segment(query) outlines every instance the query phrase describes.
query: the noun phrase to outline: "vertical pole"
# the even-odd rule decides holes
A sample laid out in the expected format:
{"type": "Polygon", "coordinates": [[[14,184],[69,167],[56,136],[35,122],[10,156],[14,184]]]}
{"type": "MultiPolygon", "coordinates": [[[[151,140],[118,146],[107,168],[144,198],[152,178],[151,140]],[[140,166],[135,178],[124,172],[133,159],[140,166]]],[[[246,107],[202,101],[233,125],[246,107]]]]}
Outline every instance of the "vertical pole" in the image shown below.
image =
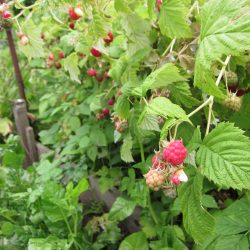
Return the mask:
{"type": "Polygon", "coordinates": [[[25,89],[21,73],[18,62],[17,53],[16,55],[16,50],[13,38],[12,32],[9,28],[6,32],[8,40],[10,50],[14,67],[16,77],[18,88],[19,94],[21,99],[25,100],[26,104],[27,105],[28,105],[25,93],[25,89]]]}

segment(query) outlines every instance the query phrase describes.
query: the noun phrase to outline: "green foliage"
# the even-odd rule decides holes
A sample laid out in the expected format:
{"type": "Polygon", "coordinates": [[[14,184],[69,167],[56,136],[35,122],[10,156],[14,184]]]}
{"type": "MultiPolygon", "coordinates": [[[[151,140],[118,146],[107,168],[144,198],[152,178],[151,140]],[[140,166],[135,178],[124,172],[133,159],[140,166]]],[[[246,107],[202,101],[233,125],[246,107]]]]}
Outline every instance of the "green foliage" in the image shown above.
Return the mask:
{"type": "Polygon", "coordinates": [[[197,157],[197,161],[201,168],[201,172],[208,178],[212,180],[221,187],[227,188],[231,187],[237,189],[250,188],[249,183],[249,175],[250,167],[249,163],[250,155],[249,153],[250,147],[248,138],[243,135],[243,131],[238,128],[234,127],[232,123],[220,123],[204,140],[198,152],[197,157]]]}
{"type": "Polygon", "coordinates": [[[250,49],[250,15],[247,6],[247,1],[243,0],[236,0],[238,1],[231,0],[219,1],[213,0],[206,3],[203,8],[201,15],[201,24],[200,43],[196,59],[195,68],[195,74],[194,81],[195,85],[199,87],[208,94],[220,97],[222,96],[221,91],[214,85],[214,78],[211,72],[211,66],[222,58],[223,55],[238,55],[246,50],[250,49]],[[219,10],[215,14],[215,9],[219,10]]]}
{"type": "Polygon", "coordinates": [[[193,178],[186,184],[185,184],[179,189],[179,193],[180,197],[182,210],[183,214],[183,220],[184,226],[186,230],[194,239],[196,243],[200,244],[205,241],[208,236],[213,232],[214,228],[214,219],[201,205],[202,195],[202,191],[203,177],[197,172],[193,178]]]}
{"type": "Polygon", "coordinates": [[[190,37],[192,36],[191,31],[187,23],[187,10],[185,6],[181,0],[165,0],[167,1],[163,1],[163,2],[160,13],[159,22],[160,29],[162,34],[168,36],[166,37],[175,38],[185,38],[190,37]]]}
{"type": "Polygon", "coordinates": [[[13,34],[18,31],[27,35],[29,42],[26,46],[22,45],[19,37],[14,35],[29,108],[30,125],[34,128],[36,140],[49,148],[49,154],[42,156],[40,161],[25,169],[21,167],[25,159],[24,150],[16,137],[12,108],[13,101],[19,97],[5,32],[0,33],[0,240],[4,249],[67,249],[72,250],[133,249],[175,249],[179,250],[194,249],[218,250],[225,249],[249,249],[249,191],[250,187],[249,160],[250,111],[249,100],[249,65],[250,31],[249,0],[204,1],[176,0],[157,1],[153,0],[105,0],[93,1],[43,0],[39,1],[21,1],[13,15],[13,34]],[[185,161],[177,167],[169,166],[162,158],[162,152],[171,140],[182,140],[188,152],[185,161]],[[159,161],[167,166],[166,170],[155,170],[166,179],[158,192],[150,191],[144,178],[152,166],[152,158],[155,153],[159,154],[159,161]],[[233,113],[223,105],[223,100],[230,91],[239,95],[242,102],[240,111],[233,113]],[[182,169],[188,176],[188,181],[175,186],[173,177],[182,169]],[[69,16],[69,7],[82,9],[83,16],[77,19],[69,16]],[[229,88],[224,70],[238,76],[229,88]],[[93,46],[103,54],[97,58],[90,52],[93,46]],[[89,68],[96,71],[96,76],[89,76],[89,68]],[[113,38],[107,42],[108,32],[112,33],[113,38]],[[54,59],[48,57],[52,52],[54,59]],[[226,57],[230,61],[223,63],[226,57]],[[134,229],[138,232],[130,234],[134,229]]]}

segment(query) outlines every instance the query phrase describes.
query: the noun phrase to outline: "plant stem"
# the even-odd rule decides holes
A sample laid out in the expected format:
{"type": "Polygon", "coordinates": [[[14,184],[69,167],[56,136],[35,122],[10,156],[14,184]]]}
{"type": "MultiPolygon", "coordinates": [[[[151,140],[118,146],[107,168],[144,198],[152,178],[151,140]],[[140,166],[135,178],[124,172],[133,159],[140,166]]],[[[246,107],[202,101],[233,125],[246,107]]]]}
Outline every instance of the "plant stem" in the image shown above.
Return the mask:
{"type": "Polygon", "coordinates": [[[192,116],[199,111],[204,107],[209,104],[212,98],[211,99],[211,95],[206,101],[194,110],[190,113],[189,112],[188,117],[191,117],[192,116]]]}
{"type": "MultiPolygon", "coordinates": [[[[220,72],[215,84],[217,85],[215,86],[218,86],[225,72],[227,66],[230,60],[231,56],[230,54],[223,63],[223,66],[220,72]]],[[[210,96],[211,100],[211,102],[209,104],[208,120],[207,123],[206,131],[205,135],[207,135],[209,132],[210,127],[211,123],[212,109],[213,108],[214,96],[210,96]]]]}
{"type": "Polygon", "coordinates": [[[144,151],[143,144],[139,138],[138,137],[138,142],[140,147],[141,161],[141,162],[145,163],[145,156],[144,151]]]}
{"type": "Polygon", "coordinates": [[[148,196],[148,207],[151,215],[155,223],[155,224],[159,224],[157,217],[154,210],[152,206],[150,194],[150,190],[149,189],[148,196]]]}
{"type": "Polygon", "coordinates": [[[176,38],[174,38],[170,43],[169,45],[163,53],[162,56],[165,56],[169,50],[172,52],[174,44],[175,44],[176,40],[176,38]]]}

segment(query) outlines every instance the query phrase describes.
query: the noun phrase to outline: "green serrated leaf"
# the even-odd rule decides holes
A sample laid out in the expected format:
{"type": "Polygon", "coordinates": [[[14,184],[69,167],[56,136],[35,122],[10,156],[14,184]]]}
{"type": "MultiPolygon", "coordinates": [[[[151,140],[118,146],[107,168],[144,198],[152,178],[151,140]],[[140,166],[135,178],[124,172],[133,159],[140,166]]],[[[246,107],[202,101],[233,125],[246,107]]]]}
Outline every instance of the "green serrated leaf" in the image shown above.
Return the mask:
{"type": "Polygon", "coordinates": [[[68,57],[64,59],[64,66],[65,70],[69,72],[70,76],[70,77],[72,80],[77,82],[80,83],[79,77],[80,73],[80,71],[78,67],[78,57],[77,53],[71,53],[68,57]]]}
{"type": "Polygon", "coordinates": [[[130,109],[130,105],[129,101],[127,97],[122,95],[122,96],[119,97],[116,102],[115,107],[115,111],[117,112],[118,116],[124,119],[128,118],[130,109]]]}
{"type": "Polygon", "coordinates": [[[145,95],[148,90],[151,89],[159,88],[168,86],[170,84],[175,82],[186,81],[186,79],[182,76],[180,74],[178,69],[174,64],[168,63],[167,63],[160,68],[154,71],[148,76],[140,87],[142,91],[142,95],[145,95]]]}
{"type": "Polygon", "coordinates": [[[167,118],[171,117],[172,118],[176,118],[184,120],[189,121],[189,119],[186,114],[184,110],[179,106],[175,104],[174,104],[168,99],[164,97],[155,97],[146,107],[146,111],[149,115],[150,114],[161,116],[167,119],[167,118]]]}
{"type": "Polygon", "coordinates": [[[130,134],[129,134],[124,138],[122,147],[121,148],[121,159],[126,162],[132,162],[134,161],[131,150],[132,150],[133,142],[132,138],[130,134]]]}
{"type": "Polygon", "coordinates": [[[28,37],[29,41],[29,43],[25,46],[24,46],[20,44],[19,48],[29,59],[34,58],[44,57],[44,52],[43,45],[44,43],[41,37],[41,29],[34,23],[32,19],[29,19],[29,21],[25,23],[24,28],[24,34],[28,37]]]}
{"type": "Polygon", "coordinates": [[[192,34],[190,28],[187,23],[187,17],[188,9],[186,9],[184,4],[182,0],[165,0],[162,5],[161,8],[159,22],[160,29],[162,34],[168,36],[166,37],[175,38],[187,38],[192,36],[192,34]]]}
{"type": "Polygon", "coordinates": [[[205,241],[206,238],[213,232],[214,226],[214,218],[201,206],[202,194],[203,177],[197,171],[195,176],[186,183],[181,186],[179,190],[179,196],[181,204],[183,216],[183,220],[184,226],[187,232],[192,236],[196,243],[200,244],[205,241]]]}
{"type": "Polygon", "coordinates": [[[110,220],[121,221],[123,220],[132,214],[135,208],[136,204],[135,202],[121,197],[118,197],[112,206],[112,207],[109,213],[109,218],[110,220]]]}
{"type": "Polygon", "coordinates": [[[249,139],[243,135],[243,131],[236,127],[230,123],[220,123],[217,127],[208,134],[204,140],[202,145],[199,150],[197,154],[197,161],[201,168],[201,172],[209,179],[213,181],[221,187],[227,188],[244,189],[242,188],[250,189],[250,146],[249,139]]]}
{"type": "Polygon", "coordinates": [[[194,84],[207,93],[211,95],[223,98],[222,92],[216,87],[213,75],[212,76],[211,68],[212,64],[219,61],[223,55],[233,55],[237,56],[250,48],[250,14],[247,5],[247,1],[243,0],[223,0],[225,1],[210,0],[204,6],[201,15],[201,23],[200,44],[196,58],[194,84]],[[215,9],[219,11],[214,12],[215,9]]]}
{"type": "Polygon", "coordinates": [[[126,237],[121,243],[118,250],[147,250],[149,249],[147,239],[145,233],[140,231],[132,234],[126,237]]]}

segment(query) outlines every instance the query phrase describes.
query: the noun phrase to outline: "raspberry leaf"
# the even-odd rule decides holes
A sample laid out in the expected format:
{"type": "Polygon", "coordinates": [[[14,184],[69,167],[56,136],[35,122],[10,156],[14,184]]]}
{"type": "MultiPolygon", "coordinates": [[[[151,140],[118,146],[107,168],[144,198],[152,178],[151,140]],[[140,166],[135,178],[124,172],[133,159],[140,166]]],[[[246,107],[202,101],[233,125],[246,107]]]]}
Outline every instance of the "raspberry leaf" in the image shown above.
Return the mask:
{"type": "Polygon", "coordinates": [[[206,238],[210,235],[213,230],[214,226],[214,218],[201,206],[202,198],[202,192],[203,178],[201,174],[197,172],[194,177],[189,179],[187,183],[182,185],[179,189],[179,194],[181,205],[183,216],[183,220],[184,226],[186,230],[194,239],[196,243],[200,244],[205,241],[206,238]]]}
{"type": "Polygon", "coordinates": [[[250,13],[246,3],[249,1],[243,0],[225,0],[221,1],[215,0],[210,0],[204,6],[201,15],[201,23],[200,44],[196,59],[194,84],[210,95],[219,97],[223,97],[222,93],[216,86],[211,70],[212,64],[221,59],[222,55],[239,55],[250,48],[250,13]],[[219,11],[214,12],[215,9],[219,11]]]}
{"type": "MultiPolygon", "coordinates": [[[[155,98],[150,102],[146,108],[146,113],[150,114],[155,115],[161,116],[167,119],[167,118],[171,117],[172,118],[178,118],[186,121],[190,121],[189,120],[185,112],[182,108],[175,104],[174,104],[168,99],[164,97],[159,97],[155,98]]],[[[144,113],[141,115],[145,115],[144,113]]]]}
{"type": "Polygon", "coordinates": [[[243,188],[250,189],[250,146],[249,139],[243,135],[243,131],[236,127],[231,123],[220,123],[204,140],[197,154],[197,161],[201,168],[201,172],[209,179],[213,181],[221,187],[226,188],[231,188],[242,190],[243,188]]]}
{"type": "Polygon", "coordinates": [[[69,72],[70,76],[70,77],[72,80],[77,82],[80,83],[79,77],[80,73],[80,71],[78,67],[78,58],[77,53],[71,53],[68,57],[64,59],[64,66],[65,70],[69,72]]]}
{"type": "Polygon", "coordinates": [[[161,8],[159,22],[160,29],[162,34],[168,36],[166,37],[175,38],[182,38],[191,37],[192,35],[190,28],[187,23],[186,16],[187,18],[187,12],[188,12],[183,3],[183,1],[179,0],[165,0],[167,1],[163,1],[161,8]]]}
{"type": "Polygon", "coordinates": [[[134,161],[131,150],[132,150],[133,142],[132,138],[130,134],[129,134],[124,138],[122,147],[121,148],[121,159],[126,162],[132,162],[134,161]]]}
{"type": "Polygon", "coordinates": [[[160,68],[154,71],[148,76],[140,87],[139,87],[135,89],[140,89],[143,96],[144,96],[149,89],[153,89],[158,88],[165,87],[170,84],[182,81],[182,82],[187,80],[180,74],[178,69],[174,64],[168,63],[166,64],[160,68]]]}
{"type": "Polygon", "coordinates": [[[112,220],[116,220],[121,221],[123,220],[132,214],[135,208],[136,204],[135,202],[121,197],[118,197],[112,206],[112,207],[109,213],[109,219],[112,220]]]}

